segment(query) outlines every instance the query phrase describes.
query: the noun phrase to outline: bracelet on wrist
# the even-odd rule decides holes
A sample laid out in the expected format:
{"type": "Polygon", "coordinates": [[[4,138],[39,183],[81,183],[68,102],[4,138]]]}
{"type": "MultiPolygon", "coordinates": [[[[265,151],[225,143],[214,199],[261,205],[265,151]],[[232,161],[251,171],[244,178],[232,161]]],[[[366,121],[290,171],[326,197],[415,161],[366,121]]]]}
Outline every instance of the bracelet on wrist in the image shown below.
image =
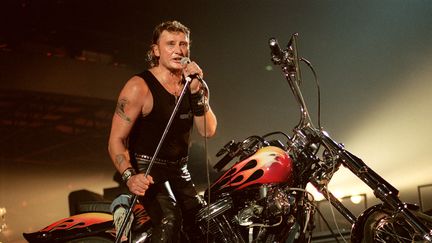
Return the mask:
{"type": "Polygon", "coordinates": [[[208,105],[207,105],[205,100],[206,98],[203,90],[199,90],[197,93],[191,94],[191,109],[194,116],[201,116],[205,114],[205,113],[208,109],[208,105]]]}
{"type": "Polygon", "coordinates": [[[132,176],[136,174],[135,170],[131,167],[128,168],[124,171],[123,172],[121,176],[124,183],[128,183],[127,182],[131,177],[132,176]]]}
{"type": "Polygon", "coordinates": [[[202,116],[208,111],[209,107],[207,104],[203,104],[205,105],[198,106],[192,109],[192,112],[194,116],[202,116]]]}

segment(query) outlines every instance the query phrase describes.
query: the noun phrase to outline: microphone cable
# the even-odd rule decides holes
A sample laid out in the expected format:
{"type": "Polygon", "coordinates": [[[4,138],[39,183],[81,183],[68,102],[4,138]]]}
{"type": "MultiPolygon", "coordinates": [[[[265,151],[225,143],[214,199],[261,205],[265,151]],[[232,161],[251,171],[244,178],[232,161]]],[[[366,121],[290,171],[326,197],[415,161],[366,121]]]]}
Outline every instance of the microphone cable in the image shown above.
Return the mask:
{"type": "MultiPolygon", "coordinates": [[[[207,206],[207,215],[209,214],[210,208],[209,208],[211,200],[210,189],[211,185],[210,176],[210,165],[208,149],[207,125],[206,116],[205,111],[204,113],[204,119],[203,123],[204,129],[204,149],[206,164],[206,175],[208,192],[207,203],[206,208],[207,206]]],[[[206,93],[203,98],[204,100],[204,106],[209,108],[210,109],[209,103],[210,97],[210,91],[206,83],[202,81],[202,83],[205,87],[206,93]]],[[[206,231],[206,242],[208,243],[209,242],[209,238],[210,220],[207,220],[206,231]]],[[[204,194],[205,196],[205,192],[204,190],[204,194]]]]}

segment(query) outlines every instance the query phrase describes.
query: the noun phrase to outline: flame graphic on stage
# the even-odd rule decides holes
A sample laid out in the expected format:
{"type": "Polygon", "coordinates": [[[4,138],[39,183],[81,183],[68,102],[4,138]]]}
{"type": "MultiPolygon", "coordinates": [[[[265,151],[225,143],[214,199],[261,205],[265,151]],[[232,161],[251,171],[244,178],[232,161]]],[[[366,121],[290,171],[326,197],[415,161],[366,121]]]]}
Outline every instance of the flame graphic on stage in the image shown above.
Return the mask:
{"type": "Polygon", "coordinates": [[[269,146],[260,149],[254,154],[246,159],[235,164],[213,184],[211,190],[214,192],[219,191],[223,191],[225,192],[235,190],[240,190],[252,185],[289,182],[291,180],[293,168],[291,159],[285,151],[277,147],[269,146]]]}

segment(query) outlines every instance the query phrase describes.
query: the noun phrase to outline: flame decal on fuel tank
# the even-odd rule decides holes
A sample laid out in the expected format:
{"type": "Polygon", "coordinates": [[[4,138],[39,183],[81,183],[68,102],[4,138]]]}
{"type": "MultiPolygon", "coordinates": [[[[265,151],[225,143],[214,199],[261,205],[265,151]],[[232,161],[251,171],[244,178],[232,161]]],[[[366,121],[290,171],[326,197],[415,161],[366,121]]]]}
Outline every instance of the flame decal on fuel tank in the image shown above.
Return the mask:
{"type": "Polygon", "coordinates": [[[212,185],[211,190],[214,192],[225,192],[235,190],[240,190],[252,185],[263,184],[289,182],[292,177],[292,169],[293,171],[292,161],[288,154],[283,150],[277,147],[269,146],[260,149],[254,154],[246,159],[235,164],[212,185]]]}
{"type": "Polygon", "coordinates": [[[108,221],[112,221],[112,215],[104,213],[85,213],[83,214],[75,215],[58,221],[48,226],[41,230],[39,231],[42,232],[49,232],[57,230],[67,230],[87,227],[94,224],[103,223],[108,221]]]}

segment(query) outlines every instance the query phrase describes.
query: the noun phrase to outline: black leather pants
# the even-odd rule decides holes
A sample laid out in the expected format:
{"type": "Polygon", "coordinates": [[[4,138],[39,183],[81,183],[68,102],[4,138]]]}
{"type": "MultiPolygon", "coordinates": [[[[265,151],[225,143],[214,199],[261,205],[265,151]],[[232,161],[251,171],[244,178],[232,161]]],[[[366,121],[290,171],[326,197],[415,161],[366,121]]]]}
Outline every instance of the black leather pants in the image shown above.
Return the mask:
{"type": "MultiPolygon", "coordinates": [[[[185,163],[180,165],[154,163],[150,173],[155,183],[151,185],[144,195],[140,200],[150,217],[153,225],[152,242],[197,242],[200,238],[200,232],[198,228],[195,224],[195,216],[197,211],[202,207],[198,200],[196,191],[191,179],[190,174],[185,163]],[[182,225],[185,233],[187,237],[181,237],[182,225]]],[[[138,167],[141,172],[145,171],[148,165],[145,161],[136,159],[138,167]]]]}

